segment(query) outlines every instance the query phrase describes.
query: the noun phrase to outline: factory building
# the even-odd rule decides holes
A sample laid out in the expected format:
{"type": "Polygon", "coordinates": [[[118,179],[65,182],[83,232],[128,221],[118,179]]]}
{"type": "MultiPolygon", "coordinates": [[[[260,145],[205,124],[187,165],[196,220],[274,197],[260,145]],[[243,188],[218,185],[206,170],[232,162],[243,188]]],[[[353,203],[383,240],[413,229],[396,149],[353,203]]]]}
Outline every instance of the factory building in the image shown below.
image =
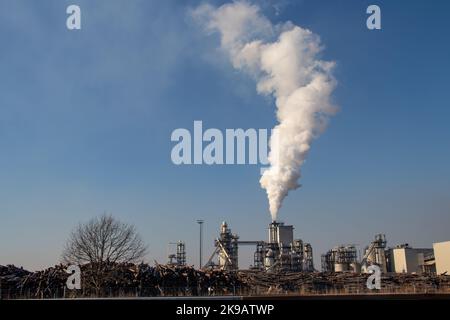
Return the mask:
{"type": "Polygon", "coordinates": [[[434,243],[433,246],[435,262],[436,273],[440,275],[441,274],[445,274],[450,275],[450,241],[446,241],[444,242],[434,243]]]}
{"type": "Polygon", "coordinates": [[[238,240],[240,238],[236,235],[231,233],[231,229],[229,229],[227,223],[223,222],[221,226],[220,234],[220,238],[215,241],[215,245],[218,250],[218,254],[219,266],[226,270],[231,269],[237,268],[238,264],[238,240]]]}
{"type": "Polygon", "coordinates": [[[278,270],[301,271],[313,271],[314,269],[313,265],[312,248],[310,244],[306,243],[304,244],[301,239],[294,239],[293,234],[294,229],[292,225],[285,225],[285,223],[273,221],[269,226],[269,241],[261,246],[258,250],[260,251],[259,256],[265,256],[264,263],[264,270],[278,270]]]}
{"type": "Polygon", "coordinates": [[[355,245],[338,245],[321,256],[322,268],[322,272],[353,272],[357,273],[364,272],[368,272],[368,267],[371,265],[375,265],[379,266],[382,272],[387,272],[386,245],[386,239],[384,234],[377,234],[369,246],[365,248],[361,262],[358,261],[357,249],[355,245]]]}
{"type": "Polygon", "coordinates": [[[400,273],[435,274],[437,266],[440,266],[438,274],[444,273],[446,270],[450,270],[450,241],[441,243],[434,244],[434,250],[429,248],[411,248],[408,244],[398,245],[392,248],[387,248],[387,242],[384,234],[377,234],[371,244],[365,248],[361,263],[357,258],[357,251],[355,245],[343,245],[337,246],[322,255],[322,271],[327,272],[353,272],[357,273],[361,272],[365,273],[369,272],[368,268],[372,265],[377,265],[380,269],[382,273],[400,273]]]}
{"type": "Polygon", "coordinates": [[[399,245],[394,248],[388,249],[387,257],[388,267],[389,265],[388,271],[396,273],[415,273],[420,274],[425,272],[425,261],[428,257],[433,255],[433,249],[423,248],[412,248],[407,244],[402,244],[404,245],[399,245]]]}
{"type": "MultiPolygon", "coordinates": [[[[413,248],[406,244],[398,245],[388,249],[385,234],[377,234],[372,242],[364,250],[362,256],[358,260],[358,252],[355,245],[340,245],[331,249],[321,256],[322,272],[342,272],[367,273],[371,264],[379,267],[382,273],[446,274],[450,274],[450,241],[434,243],[432,248],[413,248]]],[[[315,271],[313,261],[313,252],[310,244],[294,238],[294,226],[274,221],[268,225],[268,241],[241,241],[238,235],[232,233],[226,222],[221,224],[219,237],[215,241],[215,249],[205,266],[233,271],[239,269],[238,256],[239,247],[245,245],[255,246],[252,269],[264,271],[286,271],[309,272],[315,271]],[[212,262],[216,256],[218,262],[212,262]]],[[[177,254],[170,257],[182,266],[185,262],[185,254],[184,243],[178,243],[177,254]]]]}
{"type": "Polygon", "coordinates": [[[293,226],[274,221],[269,226],[268,241],[240,241],[238,235],[232,233],[226,222],[223,222],[220,228],[220,235],[215,241],[215,249],[205,266],[210,267],[217,267],[226,270],[236,270],[239,268],[238,259],[238,247],[244,245],[252,245],[256,247],[254,257],[253,269],[269,271],[279,270],[288,271],[314,271],[312,246],[308,243],[303,243],[302,239],[294,239],[293,226]],[[213,262],[214,256],[218,258],[218,265],[213,262]]]}
{"type": "Polygon", "coordinates": [[[360,265],[357,259],[357,251],[355,245],[341,245],[333,248],[326,253],[321,256],[322,268],[322,272],[342,272],[349,271],[357,273],[361,272],[360,271],[360,265]]]}
{"type": "Polygon", "coordinates": [[[384,234],[377,234],[374,239],[369,246],[365,249],[363,257],[361,263],[361,267],[363,272],[367,272],[368,266],[372,265],[376,265],[380,267],[381,272],[386,273],[388,270],[386,254],[386,247],[387,243],[386,238],[384,234]]]}

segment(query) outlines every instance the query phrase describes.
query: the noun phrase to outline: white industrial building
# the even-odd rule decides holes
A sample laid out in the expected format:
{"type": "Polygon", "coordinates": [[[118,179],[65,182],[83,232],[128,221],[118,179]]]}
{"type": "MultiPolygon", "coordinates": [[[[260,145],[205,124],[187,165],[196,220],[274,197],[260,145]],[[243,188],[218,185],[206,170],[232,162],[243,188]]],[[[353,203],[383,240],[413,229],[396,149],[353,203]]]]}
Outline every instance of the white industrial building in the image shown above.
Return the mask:
{"type": "Polygon", "coordinates": [[[425,268],[427,258],[433,255],[433,249],[429,248],[411,248],[406,244],[404,245],[400,245],[396,247],[388,249],[387,260],[388,258],[389,271],[396,273],[415,273],[419,274],[425,272],[425,268]]]}
{"type": "Polygon", "coordinates": [[[450,275],[450,241],[444,241],[446,242],[433,243],[433,247],[435,260],[436,272],[438,274],[442,274],[447,273],[445,274],[450,275]]]}

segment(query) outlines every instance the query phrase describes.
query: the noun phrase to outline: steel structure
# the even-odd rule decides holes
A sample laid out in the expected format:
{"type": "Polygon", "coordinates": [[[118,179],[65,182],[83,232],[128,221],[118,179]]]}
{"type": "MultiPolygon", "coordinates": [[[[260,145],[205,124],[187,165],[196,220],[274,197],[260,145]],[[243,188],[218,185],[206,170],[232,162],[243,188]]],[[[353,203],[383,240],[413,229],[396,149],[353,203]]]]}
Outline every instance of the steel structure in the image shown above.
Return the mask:
{"type": "Polygon", "coordinates": [[[168,260],[169,258],[168,264],[170,265],[185,266],[186,264],[186,253],[185,244],[183,241],[179,241],[175,243],[173,242],[169,242],[169,245],[176,245],[176,253],[172,253],[168,254],[168,260]]]}
{"type": "Polygon", "coordinates": [[[363,271],[365,272],[367,271],[367,267],[373,264],[378,265],[383,273],[387,272],[386,253],[386,247],[387,243],[386,238],[384,234],[377,234],[374,239],[369,246],[365,249],[365,253],[362,259],[361,264],[363,271]]]}
{"type": "Polygon", "coordinates": [[[301,239],[293,239],[293,226],[274,221],[269,226],[269,238],[268,242],[262,241],[240,241],[238,236],[232,233],[225,221],[221,225],[219,238],[215,240],[215,248],[206,265],[208,267],[218,267],[225,270],[236,270],[239,268],[238,261],[238,247],[244,245],[252,245],[256,247],[252,269],[271,271],[273,270],[306,271],[314,271],[312,249],[311,244],[304,244],[301,239]],[[218,264],[213,264],[213,258],[218,256],[218,264]]]}
{"type": "Polygon", "coordinates": [[[341,272],[348,271],[359,272],[359,265],[357,259],[357,251],[355,245],[341,245],[333,248],[326,253],[321,256],[322,271],[327,272],[341,272]]]}

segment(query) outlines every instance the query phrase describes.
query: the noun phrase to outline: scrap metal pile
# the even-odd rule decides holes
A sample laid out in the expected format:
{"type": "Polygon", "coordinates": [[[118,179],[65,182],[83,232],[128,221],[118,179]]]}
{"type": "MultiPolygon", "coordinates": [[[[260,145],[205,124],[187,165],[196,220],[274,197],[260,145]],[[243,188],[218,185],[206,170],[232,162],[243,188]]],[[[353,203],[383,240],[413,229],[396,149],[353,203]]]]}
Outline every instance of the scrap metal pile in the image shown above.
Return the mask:
{"type": "MultiPolygon", "coordinates": [[[[369,274],[341,273],[265,272],[259,271],[242,271],[232,272],[220,270],[199,270],[186,266],[178,266],[138,264],[116,264],[90,265],[81,266],[82,290],[67,290],[66,283],[69,275],[66,271],[68,266],[59,265],[40,271],[32,272],[13,266],[0,266],[0,298],[29,298],[96,297],[155,296],[246,295],[289,294],[322,294],[369,293],[366,284],[369,274]]],[[[382,275],[381,281],[382,286],[381,292],[398,293],[410,293],[445,292],[450,293],[450,276],[432,276],[404,274],[382,275]]]]}

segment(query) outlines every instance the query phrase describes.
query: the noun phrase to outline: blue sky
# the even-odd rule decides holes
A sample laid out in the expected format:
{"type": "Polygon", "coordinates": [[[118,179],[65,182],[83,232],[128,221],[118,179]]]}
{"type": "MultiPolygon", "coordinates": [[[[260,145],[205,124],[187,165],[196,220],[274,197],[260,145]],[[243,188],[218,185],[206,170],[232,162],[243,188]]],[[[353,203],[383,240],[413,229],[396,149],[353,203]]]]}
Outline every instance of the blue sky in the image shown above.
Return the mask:
{"type": "MultiPolygon", "coordinates": [[[[256,94],[254,80],[235,70],[218,52],[218,37],[205,35],[189,17],[188,10],[202,3],[197,1],[81,1],[61,1],[1,0],[0,5],[0,149],[0,265],[10,263],[36,269],[57,263],[68,233],[77,223],[106,212],[135,225],[149,246],[147,261],[166,261],[168,241],[186,240],[190,264],[198,261],[198,227],[194,220],[205,218],[205,259],[209,254],[221,220],[225,220],[243,240],[267,239],[266,228],[270,218],[265,191],[259,187],[259,166],[175,166],[171,161],[171,132],[177,128],[192,128],[194,120],[201,120],[206,128],[271,128],[275,123],[273,100],[256,94]],[[65,25],[67,5],[76,3],[82,9],[82,31],[68,31],[65,25]]],[[[289,20],[318,34],[324,45],[323,59],[337,61],[335,100],[341,111],[331,120],[328,130],[314,143],[303,169],[302,188],[290,193],[280,212],[280,219],[295,226],[296,236],[313,245],[316,267],[320,267],[319,255],[335,245],[347,242],[366,246],[376,233],[385,233],[389,244],[408,243],[417,247],[430,247],[432,243],[450,239],[450,159],[449,92],[450,50],[448,16],[450,5],[447,1],[266,1],[259,2],[263,12],[275,24],[289,20]],[[369,31],[366,27],[366,7],[374,2],[382,9],[382,31],[369,31]]],[[[242,267],[250,262],[251,249],[243,249],[242,267]]],[[[212,1],[217,6],[224,2],[212,1]]]]}

